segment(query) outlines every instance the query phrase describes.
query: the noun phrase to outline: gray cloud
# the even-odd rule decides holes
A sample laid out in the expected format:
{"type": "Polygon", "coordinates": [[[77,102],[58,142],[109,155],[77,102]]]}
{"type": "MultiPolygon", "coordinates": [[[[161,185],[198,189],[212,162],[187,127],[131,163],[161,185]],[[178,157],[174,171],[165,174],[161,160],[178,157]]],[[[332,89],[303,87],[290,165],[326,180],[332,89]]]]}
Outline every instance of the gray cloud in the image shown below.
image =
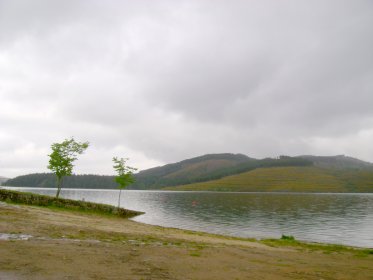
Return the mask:
{"type": "Polygon", "coordinates": [[[206,153],[225,152],[240,152],[256,157],[275,156],[279,154],[346,154],[373,161],[373,150],[370,143],[373,139],[373,36],[373,5],[371,1],[232,1],[65,1],[0,1],[0,176],[13,176],[29,172],[46,171],[47,159],[50,144],[73,135],[78,139],[91,141],[92,146],[76,168],[79,173],[112,173],[110,158],[115,155],[131,157],[132,165],[145,168],[206,153]]]}

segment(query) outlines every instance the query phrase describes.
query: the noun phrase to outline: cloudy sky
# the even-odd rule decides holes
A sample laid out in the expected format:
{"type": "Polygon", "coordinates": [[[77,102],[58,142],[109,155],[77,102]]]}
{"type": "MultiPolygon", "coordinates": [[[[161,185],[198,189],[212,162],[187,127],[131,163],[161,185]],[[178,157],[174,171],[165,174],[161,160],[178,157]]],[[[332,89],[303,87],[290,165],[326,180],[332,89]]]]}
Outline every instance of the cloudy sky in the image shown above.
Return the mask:
{"type": "Polygon", "coordinates": [[[0,176],[12,177],[33,172],[47,172],[48,155],[51,144],[73,136],[80,141],[88,141],[92,144],[77,163],[76,173],[113,174],[111,157],[130,157],[130,165],[143,169],[208,153],[243,153],[256,158],[306,154],[326,155],[345,154],[373,162],[373,1],[349,0],[292,0],[229,1],[209,0],[162,0],[102,1],[0,0],[0,176]]]}

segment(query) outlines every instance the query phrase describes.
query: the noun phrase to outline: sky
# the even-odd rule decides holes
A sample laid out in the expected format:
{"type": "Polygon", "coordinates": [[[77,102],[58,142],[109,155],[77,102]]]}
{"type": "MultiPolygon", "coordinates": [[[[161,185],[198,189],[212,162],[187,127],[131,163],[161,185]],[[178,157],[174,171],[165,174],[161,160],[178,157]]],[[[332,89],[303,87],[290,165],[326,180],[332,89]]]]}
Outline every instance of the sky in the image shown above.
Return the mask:
{"type": "Polygon", "coordinates": [[[47,172],[48,158],[51,144],[72,137],[79,141],[90,141],[90,146],[75,164],[76,174],[114,174],[111,160],[113,156],[130,158],[128,164],[141,170],[209,153],[242,153],[255,158],[274,157],[281,155],[347,155],[373,162],[373,0],[262,0],[258,1],[188,0],[135,0],[130,1],[62,0],[0,0],[0,176],[10,177],[37,172],[47,172]]]}

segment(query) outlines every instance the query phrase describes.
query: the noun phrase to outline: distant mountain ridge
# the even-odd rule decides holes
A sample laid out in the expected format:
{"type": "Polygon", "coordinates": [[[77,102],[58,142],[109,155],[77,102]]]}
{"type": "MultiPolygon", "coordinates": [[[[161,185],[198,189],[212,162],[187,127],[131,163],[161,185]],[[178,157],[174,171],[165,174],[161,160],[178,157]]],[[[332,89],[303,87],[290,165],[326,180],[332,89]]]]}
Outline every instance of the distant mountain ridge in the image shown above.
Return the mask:
{"type": "MultiPolygon", "coordinates": [[[[257,174],[256,170],[272,170],[277,172],[257,173],[266,175],[271,182],[271,176],[275,176],[272,181],[280,183],[281,178],[286,181],[286,176],[294,175],[295,169],[299,173],[306,172],[303,177],[296,176],[288,182],[304,179],[310,174],[315,174],[321,178],[329,179],[323,183],[331,182],[328,176],[333,176],[336,174],[342,174],[339,170],[345,170],[345,177],[338,177],[334,180],[344,180],[351,183],[346,183],[346,189],[353,191],[358,184],[367,184],[368,180],[355,180],[353,176],[362,176],[365,178],[370,178],[370,171],[373,175],[373,164],[353,158],[344,156],[317,156],[307,155],[294,157],[282,156],[275,158],[255,159],[242,154],[236,154],[224,153],[222,154],[209,154],[158,167],[148,169],[135,174],[136,182],[128,188],[131,189],[161,189],[166,187],[171,188],[178,186],[188,186],[188,189],[193,188],[193,185],[205,182],[210,182],[214,183],[218,180],[223,179],[225,183],[230,184],[225,178],[231,178],[238,176],[235,181],[241,184],[240,188],[234,187],[230,190],[238,189],[242,190],[242,184],[245,184],[245,180],[253,180],[252,174],[257,174]],[[354,172],[357,170],[364,170],[364,175],[354,172]],[[279,176],[278,170],[284,171],[284,176],[279,176]],[[315,168],[311,170],[302,169],[302,167],[315,168]],[[241,176],[244,172],[250,175],[241,176]],[[272,168],[284,168],[282,169],[270,169],[272,168]],[[331,175],[331,172],[336,173],[331,175]]],[[[66,178],[64,182],[64,188],[106,188],[111,189],[116,187],[113,176],[85,175],[75,175],[66,178]]],[[[21,176],[8,180],[6,184],[10,186],[55,187],[55,178],[53,174],[33,174],[21,176]]],[[[256,178],[258,184],[269,184],[256,178]]],[[[230,188],[223,187],[219,190],[229,190],[230,188]]],[[[247,181],[248,186],[254,181],[247,181]]],[[[204,186],[208,191],[211,186],[209,187],[204,186]]],[[[268,186],[268,190],[272,188],[268,186]]]]}
{"type": "Polygon", "coordinates": [[[323,168],[334,169],[345,169],[343,168],[352,169],[360,169],[373,168],[373,163],[367,162],[362,160],[347,156],[343,155],[331,156],[319,156],[307,155],[303,155],[298,157],[303,158],[312,161],[314,165],[315,166],[323,168]]]}
{"type": "Polygon", "coordinates": [[[0,176],[0,185],[8,180],[9,178],[4,177],[0,176]]]}
{"type": "Polygon", "coordinates": [[[257,160],[242,154],[233,154],[225,153],[223,154],[209,154],[166,165],[145,170],[136,174],[136,182],[129,188],[136,189],[150,189],[148,188],[156,189],[163,186],[166,186],[182,184],[198,181],[205,180],[206,176],[215,178],[219,174],[224,172],[229,169],[236,167],[241,164],[255,161],[257,160]]]}
{"type": "MultiPolygon", "coordinates": [[[[88,188],[97,189],[101,188],[106,189],[111,189],[116,188],[116,184],[114,181],[114,176],[96,175],[74,175],[63,178],[62,188],[88,188]]],[[[23,187],[51,188],[55,188],[56,184],[56,176],[51,173],[34,173],[36,174],[31,174],[19,176],[8,180],[4,183],[8,186],[23,187]]]]}

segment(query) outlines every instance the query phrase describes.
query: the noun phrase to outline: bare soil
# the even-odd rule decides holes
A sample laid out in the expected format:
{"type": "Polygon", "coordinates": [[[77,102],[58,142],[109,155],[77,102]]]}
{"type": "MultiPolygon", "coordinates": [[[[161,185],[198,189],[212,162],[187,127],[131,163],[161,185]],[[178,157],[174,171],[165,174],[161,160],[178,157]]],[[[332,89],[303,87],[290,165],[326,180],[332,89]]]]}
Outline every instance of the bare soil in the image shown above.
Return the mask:
{"type": "Polygon", "coordinates": [[[0,203],[0,233],[12,234],[15,238],[19,234],[33,236],[25,240],[0,240],[0,279],[121,279],[281,279],[373,279],[373,255],[361,255],[350,252],[327,252],[320,250],[310,250],[306,248],[282,247],[271,247],[260,243],[201,233],[147,225],[120,218],[27,206],[22,206],[0,203]]]}

